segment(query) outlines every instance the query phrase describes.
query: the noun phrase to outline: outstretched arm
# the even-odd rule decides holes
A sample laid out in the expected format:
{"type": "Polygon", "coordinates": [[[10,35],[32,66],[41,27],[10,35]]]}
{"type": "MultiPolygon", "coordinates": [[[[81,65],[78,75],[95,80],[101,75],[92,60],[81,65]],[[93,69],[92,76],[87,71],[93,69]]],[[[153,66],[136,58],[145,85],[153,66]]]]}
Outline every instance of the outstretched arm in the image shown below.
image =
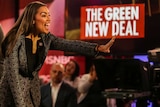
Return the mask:
{"type": "Polygon", "coordinates": [[[97,56],[99,52],[108,53],[110,52],[110,48],[113,44],[115,40],[115,37],[114,37],[107,43],[103,45],[99,45],[96,43],[92,43],[79,40],[70,40],[62,38],[57,37],[51,34],[48,34],[48,36],[41,36],[46,38],[44,38],[46,45],[50,45],[50,49],[53,50],[59,50],[67,52],[72,52],[79,53],[81,55],[93,56],[97,56]]]}
{"type": "Polygon", "coordinates": [[[112,39],[104,45],[99,45],[96,47],[96,51],[107,53],[110,53],[110,48],[113,44],[115,42],[115,38],[117,37],[112,37],[112,39]]]}

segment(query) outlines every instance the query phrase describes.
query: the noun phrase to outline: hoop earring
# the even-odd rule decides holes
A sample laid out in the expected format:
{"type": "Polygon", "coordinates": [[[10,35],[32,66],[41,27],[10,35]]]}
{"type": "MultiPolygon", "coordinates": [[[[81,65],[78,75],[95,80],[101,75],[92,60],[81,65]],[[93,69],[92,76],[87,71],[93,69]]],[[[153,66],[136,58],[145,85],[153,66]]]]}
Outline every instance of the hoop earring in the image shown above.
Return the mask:
{"type": "Polygon", "coordinates": [[[33,19],[33,24],[35,24],[35,21],[33,19]]]}

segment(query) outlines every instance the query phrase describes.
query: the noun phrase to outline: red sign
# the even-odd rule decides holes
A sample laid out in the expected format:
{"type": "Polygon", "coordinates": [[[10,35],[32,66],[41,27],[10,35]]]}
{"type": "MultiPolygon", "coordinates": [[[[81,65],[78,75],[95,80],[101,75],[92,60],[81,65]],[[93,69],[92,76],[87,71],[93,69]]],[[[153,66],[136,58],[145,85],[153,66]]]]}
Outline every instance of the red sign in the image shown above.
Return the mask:
{"type": "Polygon", "coordinates": [[[80,39],[84,40],[95,39],[105,39],[110,38],[114,36],[116,36],[116,38],[144,38],[144,4],[124,4],[122,5],[116,5],[98,6],[86,6],[81,8],[81,21],[80,30],[81,34],[80,35],[80,39]]]}

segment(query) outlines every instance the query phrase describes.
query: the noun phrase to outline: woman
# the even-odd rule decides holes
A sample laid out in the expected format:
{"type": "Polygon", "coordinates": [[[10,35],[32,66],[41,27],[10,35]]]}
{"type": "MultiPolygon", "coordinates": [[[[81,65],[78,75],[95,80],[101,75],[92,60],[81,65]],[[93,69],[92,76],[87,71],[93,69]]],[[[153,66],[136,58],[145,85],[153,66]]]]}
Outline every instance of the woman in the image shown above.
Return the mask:
{"type": "Polygon", "coordinates": [[[79,71],[80,70],[79,66],[77,62],[73,60],[71,60],[66,64],[65,68],[65,72],[64,79],[63,80],[70,85],[75,88],[77,88],[78,81],[79,71]]]}
{"type": "Polygon", "coordinates": [[[38,72],[42,66],[45,58],[49,49],[61,50],[66,51],[77,52],[81,54],[90,55],[94,56],[99,52],[108,52],[113,43],[115,38],[111,39],[108,43],[104,45],[100,45],[79,41],[74,41],[62,39],[55,36],[49,33],[49,26],[51,21],[49,11],[46,5],[40,2],[36,1],[28,4],[25,8],[23,13],[18,19],[15,24],[5,37],[2,43],[2,51],[4,58],[4,69],[2,73],[1,71],[0,78],[0,107],[6,107],[10,106],[14,107],[38,107],[40,103],[40,86],[38,76],[38,72]]]}
{"type": "Polygon", "coordinates": [[[83,74],[79,80],[77,89],[79,94],[77,101],[78,101],[78,107],[106,107],[106,99],[103,97],[101,91],[102,93],[102,90],[99,82],[98,79],[95,66],[96,65],[92,64],[89,67],[89,72],[85,74],[83,74]]]}

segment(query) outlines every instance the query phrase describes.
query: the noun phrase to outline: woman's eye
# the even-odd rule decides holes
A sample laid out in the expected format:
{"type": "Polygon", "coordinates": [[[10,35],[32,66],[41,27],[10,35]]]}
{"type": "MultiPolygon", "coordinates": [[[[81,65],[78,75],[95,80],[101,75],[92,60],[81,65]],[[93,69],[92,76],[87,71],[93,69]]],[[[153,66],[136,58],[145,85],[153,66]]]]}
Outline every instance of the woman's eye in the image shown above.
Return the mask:
{"type": "Polygon", "coordinates": [[[42,15],[42,17],[46,17],[46,15],[42,15]]]}

